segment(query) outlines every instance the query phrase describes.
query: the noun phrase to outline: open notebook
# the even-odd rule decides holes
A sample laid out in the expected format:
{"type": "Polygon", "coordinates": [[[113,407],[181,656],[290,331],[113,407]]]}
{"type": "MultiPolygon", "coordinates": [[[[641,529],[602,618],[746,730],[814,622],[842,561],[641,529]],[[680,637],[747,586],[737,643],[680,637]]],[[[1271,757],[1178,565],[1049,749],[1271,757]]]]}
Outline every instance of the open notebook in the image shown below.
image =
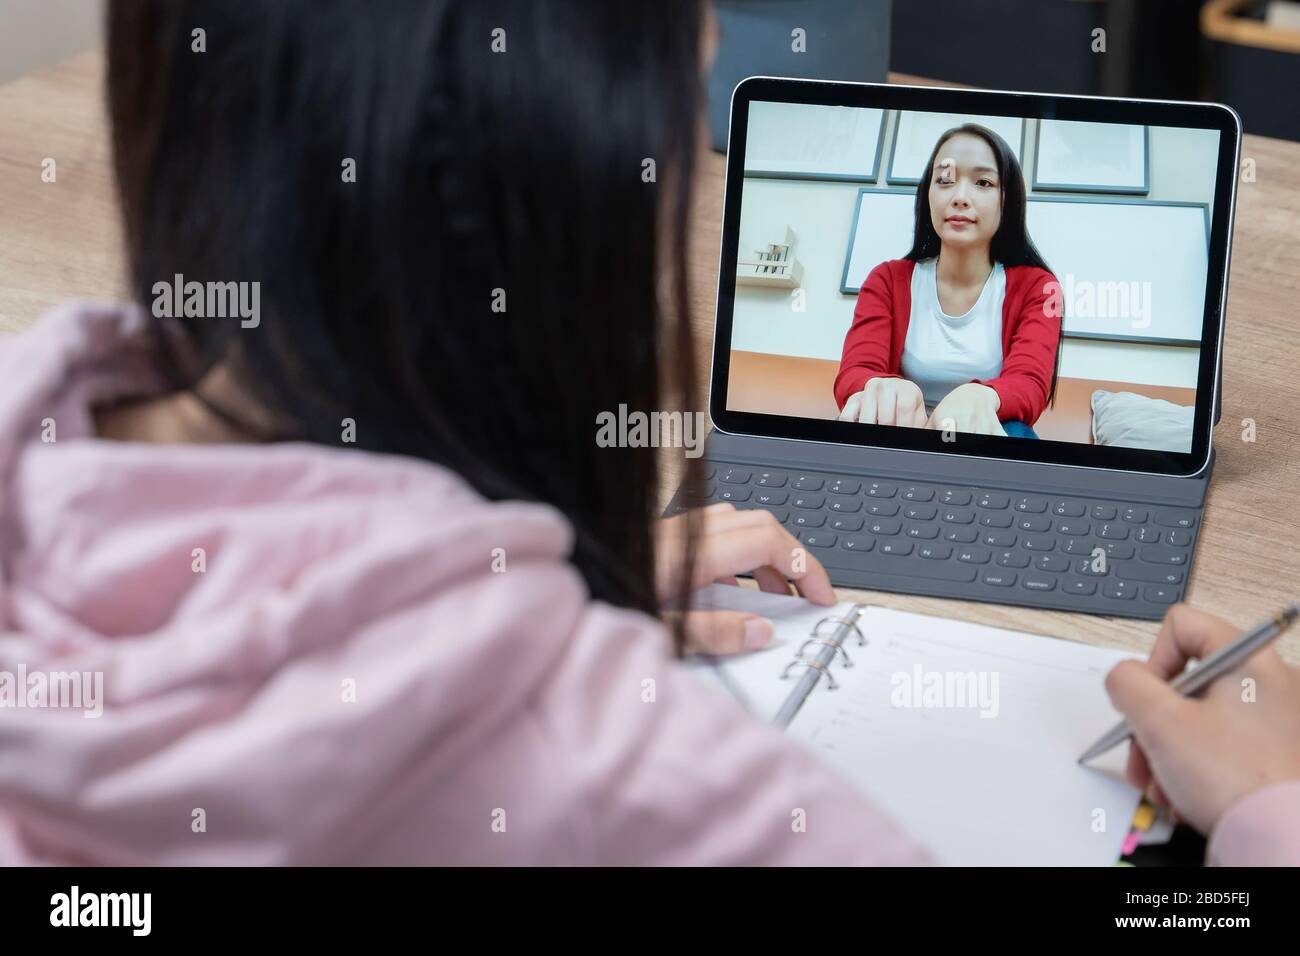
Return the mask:
{"type": "Polygon", "coordinates": [[[1121,779],[1126,748],[1117,748],[1085,768],[1077,765],[1077,757],[1118,719],[1104,691],[1104,676],[1116,662],[1136,655],[1062,640],[874,606],[843,603],[833,608],[817,607],[801,599],[716,584],[697,593],[696,607],[745,610],[767,616],[777,628],[774,644],[761,652],[697,666],[701,678],[719,683],[758,716],[787,724],[787,733],[828,760],[946,865],[1114,865],[1141,795],[1121,779]]]}

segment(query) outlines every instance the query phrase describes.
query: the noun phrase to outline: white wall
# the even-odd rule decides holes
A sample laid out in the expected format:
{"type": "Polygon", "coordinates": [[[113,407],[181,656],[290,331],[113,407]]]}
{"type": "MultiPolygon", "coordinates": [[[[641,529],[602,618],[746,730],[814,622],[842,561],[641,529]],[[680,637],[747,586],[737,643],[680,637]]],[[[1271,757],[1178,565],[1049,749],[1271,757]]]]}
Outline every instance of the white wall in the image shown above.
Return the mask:
{"type": "Polygon", "coordinates": [[[46,66],[70,55],[97,47],[102,44],[103,24],[103,0],[0,0],[0,82],[5,82],[46,66]]]}
{"type": "MultiPolygon", "coordinates": [[[[881,168],[876,183],[852,183],[805,180],[745,179],[741,216],[740,249],[742,256],[782,238],[788,225],[796,234],[794,255],[804,267],[804,313],[795,312],[790,291],[737,286],[732,348],[741,350],[838,360],[857,296],[842,294],[839,290],[857,193],[860,185],[886,187],[884,170],[898,118],[892,110],[887,118],[881,168]]],[[[1071,377],[1101,378],[1145,384],[1194,387],[1199,349],[1088,340],[1067,339],[1062,356],[1062,374],[1071,377]]],[[[1189,130],[1153,127],[1150,134],[1150,199],[1211,203],[1217,160],[1216,137],[1189,130]]],[[[1022,165],[1028,181],[1033,171],[1034,121],[1029,122],[1022,165]]],[[[908,234],[893,255],[903,256],[911,239],[908,234]]]]}

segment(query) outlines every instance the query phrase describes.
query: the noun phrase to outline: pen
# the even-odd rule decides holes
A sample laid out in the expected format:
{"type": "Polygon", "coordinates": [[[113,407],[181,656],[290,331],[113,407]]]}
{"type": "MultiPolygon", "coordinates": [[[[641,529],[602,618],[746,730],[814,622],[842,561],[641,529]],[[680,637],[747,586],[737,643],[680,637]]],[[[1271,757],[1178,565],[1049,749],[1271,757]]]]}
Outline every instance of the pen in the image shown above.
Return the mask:
{"type": "MultiPolygon", "coordinates": [[[[1204,659],[1195,669],[1183,671],[1172,683],[1173,689],[1185,696],[1193,696],[1205,688],[1218,677],[1232,669],[1282,634],[1300,614],[1300,603],[1293,603],[1275,616],[1204,659]]],[[[1081,764],[1111,749],[1133,735],[1127,720],[1122,720],[1102,737],[1079,758],[1077,763],[1081,764]]]]}

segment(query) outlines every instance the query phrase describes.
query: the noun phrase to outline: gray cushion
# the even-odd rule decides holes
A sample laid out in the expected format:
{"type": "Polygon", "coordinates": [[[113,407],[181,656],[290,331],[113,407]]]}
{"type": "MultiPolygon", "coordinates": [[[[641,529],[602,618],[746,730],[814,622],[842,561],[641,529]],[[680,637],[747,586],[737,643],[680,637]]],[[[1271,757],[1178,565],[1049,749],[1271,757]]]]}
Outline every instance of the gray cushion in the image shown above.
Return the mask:
{"type": "Polygon", "coordinates": [[[1114,392],[1098,389],[1091,396],[1093,440],[1097,445],[1131,447],[1190,453],[1195,407],[1183,406],[1130,392],[1114,392]]]}

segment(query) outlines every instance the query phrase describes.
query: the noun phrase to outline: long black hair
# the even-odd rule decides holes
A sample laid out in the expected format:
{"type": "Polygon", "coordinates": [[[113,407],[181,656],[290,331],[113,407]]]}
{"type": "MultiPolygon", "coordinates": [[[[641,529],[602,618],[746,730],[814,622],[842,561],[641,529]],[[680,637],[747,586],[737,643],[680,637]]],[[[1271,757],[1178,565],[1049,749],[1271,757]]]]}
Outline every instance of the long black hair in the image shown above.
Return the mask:
{"type": "MultiPolygon", "coordinates": [[[[1026,222],[1027,192],[1024,176],[1018,159],[1007,143],[994,131],[976,123],[965,123],[944,132],[938,139],[925,167],[925,171],[917,188],[914,217],[914,234],[911,248],[904,257],[915,262],[938,257],[941,241],[934,227],[929,206],[929,194],[936,160],[943,145],[956,135],[966,134],[978,137],[988,144],[995,158],[1002,198],[1000,225],[990,243],[990,260],[1007,268],[1017,266],[1031,266],[1052,272],[1029,236],[1026,222]]],[[[1049,404],[1054,402],[1064,335],[1059,337],[1049,396],[1049,404]]]]}
{"type": "MultiPolygon", "coordinates": [[[[597,416],[620,406],[651,413],[696,395],[686,298],[685,240],[699,95],[700,5],[694,0],[643,5],[555,0],[282,0],[237,4],[218,0],[111,0],[108,15],[108,94],[133,293],[147,304],[158,281],[260,281],[262,319],[255,329],[230,320],[183,319],[184,346],[169,353],[176,387],[200,393],[207,372],[225,370],[272,427],[239,422],[260,439],[340,444],[344,418],[355,421],[354,447],[435,461],[456,471],[488,498],[542,501],[561,509],[577,531],[572,559],[596,598],[656,612],[653,527],[659,504],[655,450],[597,447],[597,416]]],[[[228,403],[216,411],[232,422],[242,417],[228,403]]]]}

